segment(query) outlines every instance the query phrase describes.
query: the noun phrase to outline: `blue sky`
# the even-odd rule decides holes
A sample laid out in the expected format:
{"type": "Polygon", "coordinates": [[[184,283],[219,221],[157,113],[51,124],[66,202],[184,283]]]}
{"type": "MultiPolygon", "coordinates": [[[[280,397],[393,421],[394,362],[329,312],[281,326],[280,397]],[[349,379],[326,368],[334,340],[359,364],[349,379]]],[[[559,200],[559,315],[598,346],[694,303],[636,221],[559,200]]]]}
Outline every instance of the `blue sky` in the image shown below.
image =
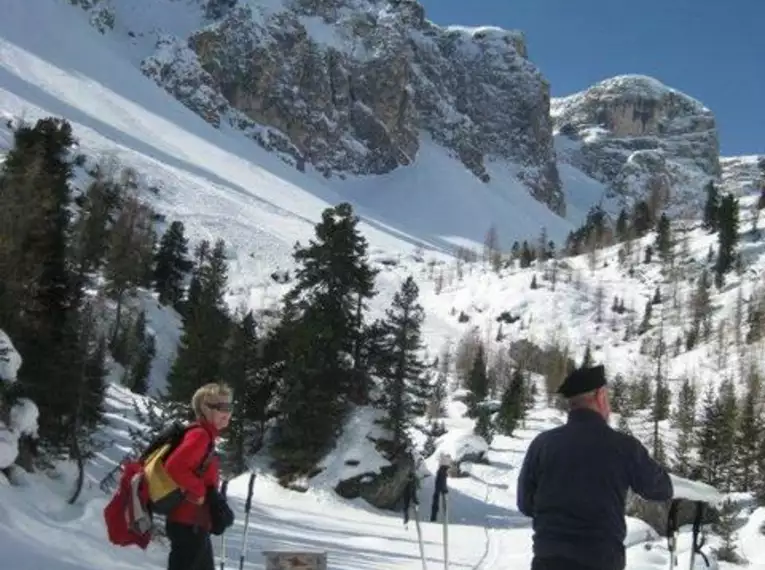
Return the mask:
{"type": "Polygon", "coordinates": [[[426,7],[426,17],[439,24],[490,25],[523,30],[526,35],[530,58],[551,82],[552,96],[560,96],[581,90],[606,77],[627,73],[637,73],[649,75],[700,100],[715,113],[720,134],[721,154],[728,155],[765,153],[765,0],[642,0],[638,2],[623,0],[419,0],[426,7]]]}

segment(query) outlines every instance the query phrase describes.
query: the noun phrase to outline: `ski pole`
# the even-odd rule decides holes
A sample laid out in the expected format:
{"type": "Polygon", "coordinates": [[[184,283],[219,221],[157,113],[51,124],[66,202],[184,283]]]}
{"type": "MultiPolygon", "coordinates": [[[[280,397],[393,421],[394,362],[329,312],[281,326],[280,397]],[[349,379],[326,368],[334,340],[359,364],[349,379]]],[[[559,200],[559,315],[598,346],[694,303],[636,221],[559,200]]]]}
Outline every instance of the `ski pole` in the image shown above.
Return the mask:
{"type": "Polygon", "coordinates": [[[670,570],[673,570],[677,565],[676,551],[677,539],[677,521],[678,501],[674,499],[671,503],[668,515],[667,526],[667,534],[668,548],[670,555],[670,570]]]}
{"type": "MultiPolygon", "coordinates": [[[[221,549],[220,570],[225,570],[226,562],[226,542],[225,531],[221,536],[221,549]]],[[[221,495],[224,501],[226,500],[226,496],[228,483],[227,479],[222,482],[221,491],[221,495]]]]}
{"type": "Polygon", "coordinates": [[[448,549],[448,522],[449,516],[448,505],[448,501],[446,493],[442,493],[443,517],[443,526],[444,560],[444,570],[448,570],[449,566],[448,549]]]}
{"type": "Polygon", "coordinates": [[[244,562],[247,549],[247,543],[248,525],[253,492],[253,488],[256,476],[255,472],[251,472],[248,485],[248,491],[245,506],[245,518],[241,551],[240,556],[239,570],[243,570],[244,562]]]}
{"type": "Polygon", "coordinates": [[[427,570],[426,563],[424,548],[420,523],[419,507],[416,502],[414,506],[415,519],[415,523],[418,540],[419,548],[422,564],[423,570],[427,570]]]}

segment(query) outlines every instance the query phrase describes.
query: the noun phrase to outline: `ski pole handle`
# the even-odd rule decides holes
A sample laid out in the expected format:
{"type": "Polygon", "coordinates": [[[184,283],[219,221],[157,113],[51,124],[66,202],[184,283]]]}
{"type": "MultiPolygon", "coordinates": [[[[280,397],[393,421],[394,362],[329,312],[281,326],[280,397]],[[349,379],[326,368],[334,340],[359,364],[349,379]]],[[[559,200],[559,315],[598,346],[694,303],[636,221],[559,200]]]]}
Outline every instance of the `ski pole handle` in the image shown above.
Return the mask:
{"type": "Polygon", "coordinates": [[[249,512],[251,508],[251,504],[254,484],[256,475],[252,472],[249,479],[247,496],[245,506],[245,512],[249,512]]]}
{"type": "Polygon", "coordinates": [[[227,494],[228,480],[229,479],[225,479],[222,483],[220,492],[223,498],[225,499],[227,494]]]}

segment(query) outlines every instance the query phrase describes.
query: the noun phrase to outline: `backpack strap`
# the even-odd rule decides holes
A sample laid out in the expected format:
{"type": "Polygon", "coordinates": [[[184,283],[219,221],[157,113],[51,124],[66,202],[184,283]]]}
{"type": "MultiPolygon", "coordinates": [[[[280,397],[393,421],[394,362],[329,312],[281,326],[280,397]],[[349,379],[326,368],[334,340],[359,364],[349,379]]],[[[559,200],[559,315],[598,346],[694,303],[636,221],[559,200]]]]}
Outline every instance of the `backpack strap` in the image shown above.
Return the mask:
{"type": "MultiPolygon", "coordinates": [[[[207,469],[215,455],[215,446],[213,437],[210,436],[206,452],[200,464],[194,472],[199,477],[201,477],[207,469]]],[[[194,422],[187,427],[186,432],[190,431],[191,429],[200,428],[210,435],[204,427],[198,422],[194,422]]]]}

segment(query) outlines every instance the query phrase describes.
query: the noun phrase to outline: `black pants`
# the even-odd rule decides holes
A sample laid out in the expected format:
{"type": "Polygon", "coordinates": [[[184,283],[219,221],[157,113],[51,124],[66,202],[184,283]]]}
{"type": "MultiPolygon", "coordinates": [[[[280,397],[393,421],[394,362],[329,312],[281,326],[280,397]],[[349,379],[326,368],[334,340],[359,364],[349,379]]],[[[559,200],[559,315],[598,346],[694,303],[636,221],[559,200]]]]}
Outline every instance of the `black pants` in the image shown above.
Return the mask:
{"type": "Polygon", "coordinates": [[[531,570],[597,570],[591,567],[582,565],[569,559],[560,557],[544,557],[542,558],[535,556],[532,562],[531,570]]]}
{"type": "Polygon", "coordinates": [[[213,550],[209,533],[196,527],[175,522],[166,522],[166,530],[171,546],[167,570],[215,570],[213,550]]]}

